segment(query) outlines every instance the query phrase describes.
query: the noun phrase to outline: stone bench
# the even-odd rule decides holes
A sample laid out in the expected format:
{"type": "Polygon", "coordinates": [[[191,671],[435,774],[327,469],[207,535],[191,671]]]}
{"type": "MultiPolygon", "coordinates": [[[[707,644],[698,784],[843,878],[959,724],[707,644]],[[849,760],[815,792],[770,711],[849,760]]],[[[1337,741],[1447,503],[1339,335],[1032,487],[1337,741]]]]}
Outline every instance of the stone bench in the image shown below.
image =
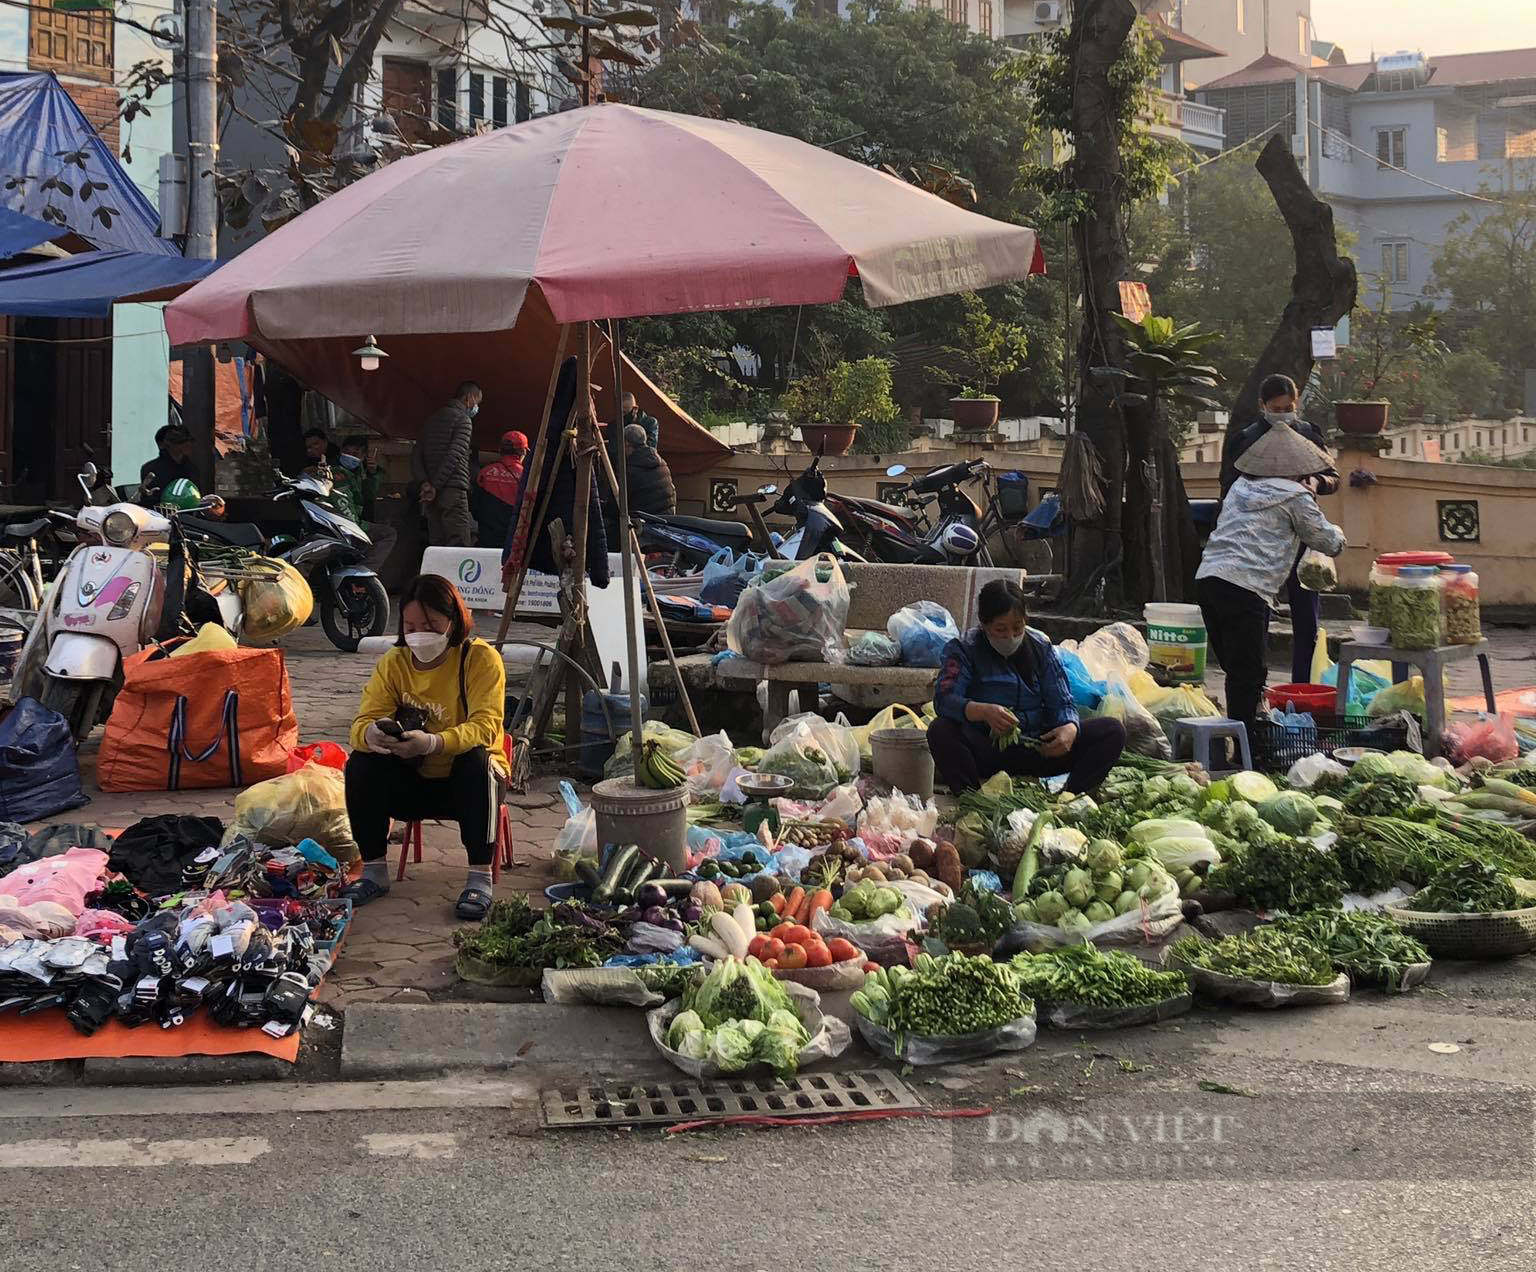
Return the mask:
{"type": "MultiPolygon", "coordinates": [[[[937,668],[889,667],[863,667],[840,663],[797,661],[769,666],[739,658],[724,660],[713,668],[721,688],[754,689],[759,681],[768,684],[763,733],[765,742],[788,713],[790,693],[796,688],[830,683],[839,697],[863,707],[878,709],[898,701],[914,707],[931,699],[938,674],[937,668]]],[[[903,607],[921,600],[932,600],[949,610],[961,632],[976,624],[976,601],[981,587],[995,579],[1008,579],[1023,585],[1029,580],[1024,571],[1006,568],[849,563],[843,567],[851,589],[847,636],[850,641],[867,631],[885,631],[888,618],[903,607]]]]}

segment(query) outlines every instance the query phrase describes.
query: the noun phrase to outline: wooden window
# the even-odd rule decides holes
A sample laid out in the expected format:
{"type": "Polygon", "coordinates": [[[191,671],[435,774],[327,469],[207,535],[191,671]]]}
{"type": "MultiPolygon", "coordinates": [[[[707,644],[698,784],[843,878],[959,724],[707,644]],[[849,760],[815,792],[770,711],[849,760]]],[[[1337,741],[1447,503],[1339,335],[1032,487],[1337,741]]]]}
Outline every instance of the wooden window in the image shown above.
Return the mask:
{"type": "Polygon", "coordinates": [[[113,77],[113,33],[110,13],[66,13],[53,11],[53,0],[36,0],[29,14],[29,62],[32,67],[87,78],[111,81],[113,77]]]}
{"type": "Polygon", "coordinates": [[[1407,242],[1385,242],[1381,244],[1382,258],[1382,275],[1388,281],[1394,283],[1408,282],[1409,268],[1409,246],[1407,242]]]}
{"type": "Polygon", "coordinates": [[[457,74],[455,67],[439,67],[436,73],[436,101],[435,118],[438,126],[449,131],[458,131],[457,74]]]}
{"type": "Polygon", "coordinates": [[[994,35],[994,23],[993,0],[978,0],[978,33],[989,38],[994,35]]]}
{"type": "Polygon", "coordinates": [[[1376,150],[1379,167],[1393,167],[1402,168],[1406,166],[1406,128],[1393,128],[1391,129],[1378,129],[1376,133],[1376,150]]]}
{"type": "Polygon", "coordinates": [[[944,14],[949,21],[964,26],[967,22],[967,14],[968,0],[944,0],[944,14]]]}
{"type": "Polygon", "coordinates": [[[516,122],[524,122],[532,117],[531,87],[525,82],[520,80],[516,83],[515,94],[515,116],[516,122]]]}
{"type": "Polygon", "coordinates": [[[471,72],[468,77],[469,83],[469,117],[471,128],[485,118],[485,76],[481,73],[471,72]]]}

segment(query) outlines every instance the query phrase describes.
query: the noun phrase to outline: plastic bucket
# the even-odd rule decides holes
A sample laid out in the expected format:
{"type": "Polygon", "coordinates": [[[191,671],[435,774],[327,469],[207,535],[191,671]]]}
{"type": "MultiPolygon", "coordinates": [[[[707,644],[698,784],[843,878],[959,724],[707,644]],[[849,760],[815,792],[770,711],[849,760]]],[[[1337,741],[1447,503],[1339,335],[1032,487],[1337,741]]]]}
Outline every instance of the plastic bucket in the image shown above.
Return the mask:
{"type": "Polygon", "coordinates": [[[1331,686],[1315,684],[1287,684],[1268,689],[1265,695],[1268,705],[1283,710],[1291,703],[1299,713],[1333,712],[1336,700],[1336,689],[1331,686]]]}
{"type": "Polygon", "coordinates": [[[27,631],[19,626],[14,626],[9,623],[0,623],[0,683],[9,682],[14,677],[27,636],[27,631]]]}
{"type": "Polygon", "coordinates": [[[593,787],[591,805],[595,815],[596,838],[599,844],[637,844],[643,852],[665,863],[675,875],[686,869],[686,786],[662,791],[639,786],[630,778],[616,778],[599,782],[593,787]]]}
{"type": "Polygon", "coordinates": [[[927,800],[933,796],[934,764],[925,730],[907,727],[876,730],[870,736],[873,774],[901,792],[927,800]]]}
{"type": "Polygon", "coordinates": [[[1172,682],[1204,683],[1207,655],[1207,634],[1201,609],[1196,605],[1167,603],[1148,603],[1144,611],[1148,629],[1149,664],[1159,669],[1167,680],[1172,682]]]}
{"type": "MultiPolygon", "coordinates": [[[[609,718],[617,735],[631,728],[631,698],[628,693],[608,692],[600,694],[592,689],[583,694],[578,768],[585,774],[591,776],[600,774],[615,748],[615,734],[610,733],[609,718]],[[604,701],[607,705],[608,716],[603,711],[604,701]]],[[[651,704],[643,693],[639,704],[643,719],[651,704]]]]}

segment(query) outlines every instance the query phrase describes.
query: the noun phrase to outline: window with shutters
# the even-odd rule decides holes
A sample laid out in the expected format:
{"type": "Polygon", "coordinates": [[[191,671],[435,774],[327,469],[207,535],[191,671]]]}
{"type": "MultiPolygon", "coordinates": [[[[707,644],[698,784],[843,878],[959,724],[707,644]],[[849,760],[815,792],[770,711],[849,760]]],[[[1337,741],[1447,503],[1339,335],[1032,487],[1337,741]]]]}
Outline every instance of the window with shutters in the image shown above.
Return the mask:
{"type": "Polygon", "coordinates": [[[436,122],[442,128],[449,131],[458,131],[457,72],[453,66],[438,68],[436,75],[436,122]]]}
{"type": "Polygon", "coordinates": [[[73,76],[110,81],[113,77],[113,34],[111,17],[109,12],[69,13],[54,10],[52,0],[35,0],[29,15],[29,63],[32,68],[46,69],[73,76]]]}
{"type": "Polygon", "coordinates": [[[953,23],[960,25],[965,25],[967,21],[967,0],[944,0],[944,13],[946,18],[953,23]]]}
{"type": "Polygon", "coordinates": [[[1392,128],[1376,130],[1376,151],[1379,168],[1389,167],[1406,168],[1406,128],[1392,128]]]}
{"type": "Polygon", "coordinates": [[[1386,281],[1394,283],[1408,282],[1409,246],[1407,242],[1383,242],[1381,246],[1382,258],[1382,275],[1386,281]]]}
{"type": "Polygon", "coordinates": [[[532,117],[531,89],[527,83],[520,80],[515,85],[515,122],[524,122],[532,117]]]}
{"type": "Polygon", "coordinates": [[[978,33],[991,39],[994,33],[993,0],[978,0],[978,16],[977,21],[978,33]]]}
{"type": "Polygon", "coordinates": [[[470,72],[469,77],[469,116],[471,128],[486,118],[485,88],[485,76],[480,73],[470,72]]]}
{"type": "Polygon", "coordinates": [[[508,122],[508,82],[506,78],[501,76],[492,77],[492,125],[498,128],[505,126],[508,122]]]}

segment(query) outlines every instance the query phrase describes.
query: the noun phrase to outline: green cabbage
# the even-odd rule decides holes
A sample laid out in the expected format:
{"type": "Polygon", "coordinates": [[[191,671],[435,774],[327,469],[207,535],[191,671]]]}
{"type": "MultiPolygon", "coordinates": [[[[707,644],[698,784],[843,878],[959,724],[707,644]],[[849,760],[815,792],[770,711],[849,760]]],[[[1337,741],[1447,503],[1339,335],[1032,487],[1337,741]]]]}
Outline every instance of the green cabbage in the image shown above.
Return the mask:
{"type": "Polygon", "coordinates": [[[1096,875],[1103,875],[1119,869],[1122,863],[1122,854],[1119,845],[1110,840],[1100,839],[1091,844],[1084,856],[1084,864],[1096,875]]]}
{"type": "Polygon", "coordinates": [[[1106,923],[1115,917],[1115,912],[1109,905],[1102,901],[1093,901],[1084,912],[1086,918],[1094,924],[1106,923]]]}
{"type": "Polygon", "coordinates": [[[786,1078],[794,1074],[798,1066],[798,1054],[803,1044],[794,1034],[782,1030],[769,1028],[763,1031],[755,1043],[754,1058],[772,1068],[777,1077],[786,1078]]]}
{"type": "Polygon", "coordinates": [[[1095,893],[1098,900],[1112,904],[1123,888],[1124,884],[1122,872],[1117,869],[1109,872],[1098,878],[1095,893]]]}
{"type": "Polygon", "coordinates": [[[1389,756],[1378,753],[1366,753],[1353,765],[1350,776],[1359,781],[1373,780],[1396,775],[1398,771],[1389,756]]]}
{"type": "Polygon", "coordinates": [[[792,1010],[780,1009],[773,1012],[767,1024],[768,1030],[790,1034],[801,1046],[809,1042],[809,1034],[799,1017],[792,1010]]]}
{"type": "Polygon", "coordinates": [[[1416,783],[1454,790],[1459,789],[1461,785],[1460,779],[1426,759],[1423,755],[1408,751],[1395,751],[1385,758],[1394,772],[1416,783]]]}
{"type": "Polygon", "coordinates": [[[667,1045],[674,1050],[681,1050],[681,1041],[687,1034],[697,1032],[702,1033],[705,1028],[703,1021],[696,1011],[688,1010],[679,1013],[673,1020],[668,1029],[666,1036],[667,1045]]]}
{"type": "Polygon", "coordinates": [[[1139,909],[1141,899],[1136,891],[1126,890],[1117,897],[1114,907],[1117,916],[1126,914],[1139,909]]]}
{"type": "Polygon", "coordinates": [[[710,1042],[709,1059],[724,1073],[740,1071],[752,1060],[754,1049],[753,1043],[738,1025],[724,1024],[715,1029],[710,1042]]]}
{"type": "Polygon", "coordinates": [[[1015,904],[1014,909],[1015,920],[1023,922],[1037,922],[1038,918],[1035,903],[1025,900],[1015,904]]]}
{"type": "Polygon", "coordinates": [[[1255,805],[1260,805],[1278,793],[1278,788],[1273,781],[1259,773],[1246,771],[1235,774],[1229,781],[1232,793],[1235,797],[1255,805]]]}
{"type": "Polygon", "coordinates": [[[707,1059],[710,1053],[711,1035],[708,1031],[700,1029],[683,1035],[678,1045],[672,1048],[686,1058],[701,1061],[707,1059]]]}
{"type": "Polygon", "coordinates": [[[1066,898],[1059,892],[1052,890],[1044,893],[1035,899],[1034,906],[1039,922],[1049,926],[1055,926],[1069,907],[1066,898]]]}
{"type": "Polygon", "coordinates": [[[1067,932],[1084,932],[1093,926],[1092,922],[1082,911],[1075,909],[1068,909],[1061,917],[1057,924],[1060,929],[1067,932]]]}
{"type": "Polygon", "coordinates": [[[1091,873],[1080,868],[1071,868],[1066,874],[1062,888],[1062,893],[1069,904],[1076,908],[1081,908],[1090,902],[1094,895],[1094,883],[1091,873]]]}
{"type": "Polygon", "coordinates": [[[1298,791],[1285,791],[1274,796],[1259,806],[1260,817],[1284,834],[1297,837],[1306,835],[1318,819],[1318,812],[1310,796],[1298,791]]]}
{"type": "Polygon", "coordinates": [[[1163,839],[1174,838],[1206,838],[1206,829],[1197,822],[1188,819],[1170,818],[1160,818],[1140,822],[1131,829],[1130,834],[1133,841],[1138,844],[1147,845],[1163,839]]]}

